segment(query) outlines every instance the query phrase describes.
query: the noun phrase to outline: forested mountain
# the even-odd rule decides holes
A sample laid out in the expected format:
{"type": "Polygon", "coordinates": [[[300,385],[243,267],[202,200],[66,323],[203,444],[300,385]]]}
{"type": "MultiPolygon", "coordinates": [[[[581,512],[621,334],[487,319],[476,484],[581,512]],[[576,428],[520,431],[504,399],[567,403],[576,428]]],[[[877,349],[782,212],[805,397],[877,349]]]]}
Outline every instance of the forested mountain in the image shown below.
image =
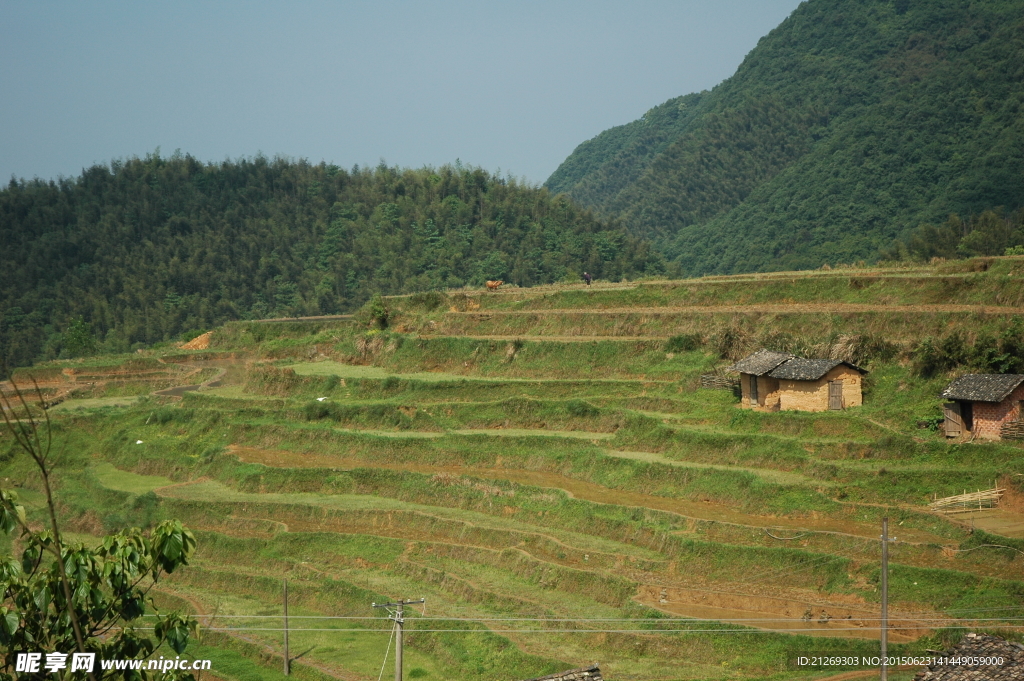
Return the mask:
{"type": "Polygon", "coordinates": [[[136,344],[170,339],[233,319],[338,313],[358,308],[375,292],[387,294],[475,284],[494,278],[525,286],[549,282],[585,269],[608,279],[660,270],[662,262],[645,244],[550,192],[463,166],[407,170],[385,167],[348,171],[332,165],[263,158],[209,165],[179,154],[167,159],[154,154],[86,169],[80,177],[58,181],[13,181],[0,192],[0,362],[12,367],[68,351],[66,340],[74,336],[76,349],[87,348],[91,337],[106,351],[124,351],[136,344]]]}
{"type": "Polygon", "coordinates": [[[651,238],[674,261],[670,270],[696,274],[818,267],[824,264],[872,258],[923,223],[943,223],[951,213],[967,217],[991,209],[1015,210],[1024,205],[1024,9],[1020,0],[807,0],[750,52],[734,76],[710,91],[674,99],[652,109],[639,120],[610,130],[580,145],[545,184],[608,216],[621,217],[632,233],[651,238]]]}

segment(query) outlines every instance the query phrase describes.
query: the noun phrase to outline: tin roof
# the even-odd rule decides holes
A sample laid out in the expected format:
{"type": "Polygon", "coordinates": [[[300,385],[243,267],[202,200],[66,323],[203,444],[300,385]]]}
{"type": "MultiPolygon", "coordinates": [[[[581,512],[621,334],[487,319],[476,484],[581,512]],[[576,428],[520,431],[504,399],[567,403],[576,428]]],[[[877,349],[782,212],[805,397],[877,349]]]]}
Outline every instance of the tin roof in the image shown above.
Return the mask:
{"type": "Polygon", "coordinates": [[[732,371],[760,376],[766,374],[785,362],[795,357],[794,355],[787,353],[770,351],[766,349],[761,349],[727,368],[728,371],[732,371]]]}
{"type": "Polygon", "coordinates": [[[1024,375],[1016,374],[969,374],[953,380],[940,395],[944,398],[958,400],[994,402],[1000,402],[1005,398],[1024,381],[1024,375]]]}
{"type": "Polygon", "coordinates": [[[831,370],[840,365],[845,365],[862,373],[868,372],[848,362],[832,359],[815,359],[793,358],[782,364],[768,375],[773,378],[788,380],[818,380],[831,370]]]}

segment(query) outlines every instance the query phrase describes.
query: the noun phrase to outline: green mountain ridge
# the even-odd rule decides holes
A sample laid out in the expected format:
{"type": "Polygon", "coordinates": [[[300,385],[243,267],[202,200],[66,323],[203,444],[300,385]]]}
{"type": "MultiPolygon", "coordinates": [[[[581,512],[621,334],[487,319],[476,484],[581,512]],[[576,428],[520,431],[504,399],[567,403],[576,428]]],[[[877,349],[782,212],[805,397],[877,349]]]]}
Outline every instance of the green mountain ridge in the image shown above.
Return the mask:
{"type": "Polygon", "coordinates": [[[643,242],[560,197],[475,168],[449,167],[406,170],[384,166],[347,171],[332,165],[263,158],[205,165],[190,156],[154,154],[86,169],[80,177],[58,181],[11,181],[0,196],[0,369],[91,349],[123,353],[136,345],[171,340],[236,319],[344,313],[357,309],[374,293],[393,294],[482,284],[489,278],[525,286],[552,282],[585,270],[613,280],[662,269],[662,260],[643,242]]]}
{"type": "Polygon", "coordinates": [[[1003,0],[941,0],[937,2],[809,0],[757,44],[733,76],[710,91],[669,100],[630,124],[613,128],[580,145],[545,184],[554,192],[562,192],[602,215],[619,218],[635,234],[653,239],[673,262],[672,272],[692,274],[799,269],[872,258],[923,222],[942,222],[951,212],[969,216],[996,207],[1014,209],[1024,205],[1024,118],[1019,114],[1024,97],[1024,11],[1020,3],[1003,0]]]}

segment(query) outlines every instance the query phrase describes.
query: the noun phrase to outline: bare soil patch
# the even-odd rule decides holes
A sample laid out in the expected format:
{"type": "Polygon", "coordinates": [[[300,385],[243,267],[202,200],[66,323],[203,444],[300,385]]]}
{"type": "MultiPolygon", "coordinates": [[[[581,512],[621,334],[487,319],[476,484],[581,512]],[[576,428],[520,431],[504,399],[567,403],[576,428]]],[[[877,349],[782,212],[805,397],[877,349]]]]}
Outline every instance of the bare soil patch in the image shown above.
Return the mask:
{"type": "Polygon", "coordinates": [[[209,349],[212,335],[212,330],[211,332],[207,332],[200,335],[186,343],[179,346],[179,349],[192,350],[204,350],[209,349]]]}

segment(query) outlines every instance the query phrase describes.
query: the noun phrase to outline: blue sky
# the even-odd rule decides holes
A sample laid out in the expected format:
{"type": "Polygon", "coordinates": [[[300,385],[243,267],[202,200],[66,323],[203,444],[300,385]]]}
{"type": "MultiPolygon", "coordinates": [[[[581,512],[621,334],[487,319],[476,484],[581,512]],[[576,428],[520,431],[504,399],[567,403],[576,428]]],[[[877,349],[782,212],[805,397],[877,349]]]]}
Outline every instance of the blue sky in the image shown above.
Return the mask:
{"type": "Polygon", "coordinates": [[[799,0],[736,0],[493,2],[164,2],[0,2],[0,178],[74,176],[93,163],[178,149],[207,162],[265,153],[349,166],[379,163],[416,167],[456,161],[542,183],[579,143],[609,127],[636,119],[649,108],[672,97],[712,87],[733,73],[746,54],[799,4],[799,0]]]}

